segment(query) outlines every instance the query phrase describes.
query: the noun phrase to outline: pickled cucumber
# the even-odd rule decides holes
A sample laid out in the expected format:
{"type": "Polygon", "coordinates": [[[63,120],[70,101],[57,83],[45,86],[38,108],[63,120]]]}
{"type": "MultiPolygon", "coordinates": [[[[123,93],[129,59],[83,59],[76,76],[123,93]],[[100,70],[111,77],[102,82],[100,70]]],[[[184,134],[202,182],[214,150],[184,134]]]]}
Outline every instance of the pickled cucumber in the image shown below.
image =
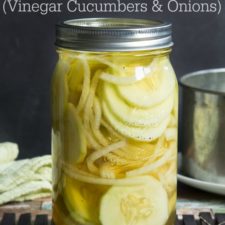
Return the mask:
{"type": "Polygon", "coordinates": [[[99,188],[93,185],[91,186],[84,185],[84,184],[78,181],[76,181],[70,178],[65,178],[63,193],[64,195],[64,202],[67,207],[67,209],[72,217],[76,220],[86,224],[86,222],[94,222],[94,224],[99,224],[99,211],[97,210],[92,210],[99,205],[100,198],[103,193],[104,189],[105,188],[99,188]]]}
{"type": "Polygon", "coordinates": [[[102,105],[104,114],[110,123],[114,128],[116,130],[123,135],[124,135],[129,138],[138,141],[143,141],[150,142],[160,137],[165,130],[169,122],[170,117],[165,118],[165,119],[158,124],[154,126],[136,127],[127,125],[119,120],[110,110],[106,102],[103,101],[102,105]]]}
{"type": "Polygon", "coordinates": [[[167,193],[166,192],[159,181],[154,178],[149,176],[144,184],[140,185],[120,187],[116,186],[111,187],[107,193],[102,197],[100,209],[100,219],[103,225],[113,225],[117,224],[124,225],[128,225],[132,224],[139,225],[164,225],[168,218],[169,214],[167,193]]]}
{"type": "Polygon", "coordinates": [[[52,119],[53,129],[58,130],[60,130],[60,123],[63,119],[65,106],[68,100],[69,93],[67,81],[67,74],[69,70],[69,63],[63,59],[61,59],[59,63],[57,65],[53,75],[52,82],[52,112],[53,116],[52,119]]]}
{"type": "Polygon", "coordinates": [[[126,101],[132,105],[136,107],[150,107],[158,104],[162,101],[166,99],[173,91],[175,86],[175,77],[174,72],[172,68],[169,63],[168,59],[163,58],[159,58],[158,61],[158,65],[156,70],[148,77],[147,78],[133,84],[124,86],[125,85],[118,85],[117,88],[119,93],[124,99],[126,101]]]}
{"type": "Polygon", "coordinates": [[[54,195],[53,218],[56,225],[68,225],[72,224],[87,225],[168,225],[172,219],[175,211],[176,195],[176,167],[177,133],[177,107],[178,103],[176,78],[167,55],[164,50],[160,57],[147,52],[133,53],[129,52],[119,53],[107,53],[75,52],[63,49],[63,55],[56,69],[53,85],[54,100],[53,109],[53,127],[58,129],[53,133],[54,141],[53,149],[61,154],[53,153],[58,160],[54,170],[55,175],[60,174],[60,176],[54,176],[54,195]]]}
{"type": "Polygon", "coordinates": [[[173,106],[174,99],[174,95],[173,93],[168,96],[164,101],[154,107],[146,108],[145,109],[141,108],[133,107],[125,102],[118,94],[116,91],[116,86],[110,85],[112,84],[105,83],[103,87],[103,92],[105,100],[107,103],[111,111],[124,123],[128,125],[135,126],[153,126],[159,123],[164,119],[169,116],[172,110],[173,106]]]}
{"type": "Polygon", "coordinates": [[[72,164],[82,162],[86,155],[87,151],[87,147],[86,140],[82,123],[74,106],[70,103],[68,103],[65,110],[64,123],[64,154],[66,162],[68,162],[72,164]]]}

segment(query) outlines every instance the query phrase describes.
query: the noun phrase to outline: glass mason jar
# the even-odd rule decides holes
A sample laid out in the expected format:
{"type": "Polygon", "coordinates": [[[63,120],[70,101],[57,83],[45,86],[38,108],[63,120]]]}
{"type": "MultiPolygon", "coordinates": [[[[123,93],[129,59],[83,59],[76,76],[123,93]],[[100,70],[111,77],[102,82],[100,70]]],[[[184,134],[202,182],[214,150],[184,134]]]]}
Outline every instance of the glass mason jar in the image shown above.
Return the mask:
{"type": "Polygon", "coordinates": [[[170,225],[174,224],[176,199],[177,147],[178,89],[175,74],[169,59],[172,44],[171,35],[171,24],[156,21],[129,19],[96,18],[88,19],[70,20],[58,25],[56,45],[59,58],[52,80],[52,138],[53,170],[53,218],[55,225],[170,225]]]}

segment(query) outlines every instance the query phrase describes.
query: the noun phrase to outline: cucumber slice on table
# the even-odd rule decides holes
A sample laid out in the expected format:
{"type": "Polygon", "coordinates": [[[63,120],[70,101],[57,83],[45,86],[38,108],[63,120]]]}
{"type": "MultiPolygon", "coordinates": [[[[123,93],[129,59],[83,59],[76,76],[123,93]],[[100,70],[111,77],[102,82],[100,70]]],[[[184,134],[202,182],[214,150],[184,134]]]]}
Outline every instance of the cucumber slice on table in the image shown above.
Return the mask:
{"type": "Polygon", "coordinates": [[[164,225],[167,220],[169,215],[168,208],[168,201],[167,194],[163,187],[161,183],[154,178],[150,176],[146,178],[146,182],[142,184],[131,186],[114,186],[102,197],[100,209],[100,220],[102,223],[102,225],[113,225],[117,224],[122,225],[164,225]]]}

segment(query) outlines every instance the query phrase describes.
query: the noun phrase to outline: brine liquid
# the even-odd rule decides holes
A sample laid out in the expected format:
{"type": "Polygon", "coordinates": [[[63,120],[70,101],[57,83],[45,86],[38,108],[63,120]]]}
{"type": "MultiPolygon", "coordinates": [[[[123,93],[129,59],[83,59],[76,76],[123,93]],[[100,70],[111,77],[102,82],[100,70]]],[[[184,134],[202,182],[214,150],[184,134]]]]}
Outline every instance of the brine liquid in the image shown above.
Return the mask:
{"type": "Polygon", "coordinates": [[[52,117],[53,123],[52,132],[53,172],[53,220],[56,225],[148,225],[174,225],[176,198],[177,146],[177,118],[178,96],[176,77],[172,68],[166,52],[106,53],[102,54],[78,52],[59,50],[59,59],[52,81],[52,117]]]}

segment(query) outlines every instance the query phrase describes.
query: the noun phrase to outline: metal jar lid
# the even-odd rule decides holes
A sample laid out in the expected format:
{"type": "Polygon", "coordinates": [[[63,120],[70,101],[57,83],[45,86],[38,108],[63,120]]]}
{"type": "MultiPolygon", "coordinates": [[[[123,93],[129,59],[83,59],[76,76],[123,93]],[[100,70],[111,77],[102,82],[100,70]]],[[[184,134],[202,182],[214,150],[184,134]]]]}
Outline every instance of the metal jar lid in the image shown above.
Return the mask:
{"type": "Polygon", "coordinates": [[[69,20],[59,24],[56,27],[56,46],[66,48],[84,51],[106,51],[123,51],[146,50],[152,50],[157,49],[168,48],[173,45],[171,34],[172,32],[172,28],[171,24],[153,20],[134,19],[116,18],[88,18],[84,19],[79,19],[69,20]]]}

